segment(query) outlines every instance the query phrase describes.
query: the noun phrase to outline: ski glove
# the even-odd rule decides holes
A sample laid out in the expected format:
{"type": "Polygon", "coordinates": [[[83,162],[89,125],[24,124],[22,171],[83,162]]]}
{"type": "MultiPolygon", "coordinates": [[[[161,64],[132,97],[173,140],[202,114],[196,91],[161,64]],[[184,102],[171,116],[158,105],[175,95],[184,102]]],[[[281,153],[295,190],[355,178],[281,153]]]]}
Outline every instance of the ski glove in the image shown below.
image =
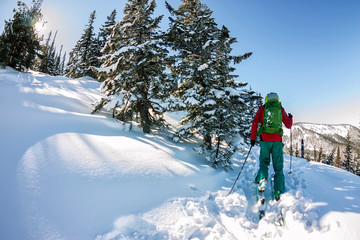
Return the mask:
{"type": "Polygon", "coordinates": [[[292,114],[290,112],[288,115],[289,118],[293,118],[292,114]]]}
{"type": "Polygon", "coordinates": [[[255,140],[251,140],[251,146],[254,146],[255,144],[255,140]]]}

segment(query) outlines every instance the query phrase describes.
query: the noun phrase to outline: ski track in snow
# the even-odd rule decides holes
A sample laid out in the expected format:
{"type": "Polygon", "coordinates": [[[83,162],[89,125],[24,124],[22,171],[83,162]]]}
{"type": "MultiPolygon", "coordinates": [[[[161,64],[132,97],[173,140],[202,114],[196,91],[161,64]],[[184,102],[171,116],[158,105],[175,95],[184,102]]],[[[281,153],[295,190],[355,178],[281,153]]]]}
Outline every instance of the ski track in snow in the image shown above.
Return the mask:
{"type": "MultiPolygon", "coordinates": [[[[99,83],[86,79],[70,79],[63,77],[51,77],[37,72],[21,73],[8,69],[0,69],[0,103],[5,112],[0,124],[3,135],[0,146],[3,157],[0,173],[0,184],[3,196],[0,200],[2,207],[0,239],[175,239],[356,239],[360,239],[360,182],[358,177],[336,168],[317,163],[308,163],[302,159],[292,157],[292,174],[288,176],[290,156],[285,156],[285,171],[286,191],[279,202],[271,200],[270,183],[266,190],[267,207],[265,216],[259,223],[256,206],[256,186],[253,181],[258,168],[259,148],[254,147],[232,194],[227,195],[242,165],[248,149],[244,147],[234,155],[234,170],[228,173],[210,168],[201,156],[194,154],[191,143],[173,143],[162,133],[144,134],[136,130],[129,132],[125,126],[103,114],[91,115],[91,103],[100,98],[99,83]],[[286,226],[276,227],[272,220],[281,209],[284,215],[286,226]]],[[[271,164],[269,169],[271,177],[272,168],[271,164]]],[[[174,119],[180,117],[174,114],[174,119]]]]}
{"type": "MultiPolygon", "coordinates": [[[[268,204],[265,217],[259,222],[257,214],[255,193],[257,186],[253,183],[257,170],[257,161],[259,154],[258,148],[256,153],[251,153],[251,158],[236,186],[233,194],[227,196],[229,188],[216,192],[208,192],[206,196],[199,198],[179,198],[164,204],[158,208],[139,216],[132,216],[129,223],[126,218],[119,218],[114,230],[108,234],[96,237],[97,240],[110,239],[241,239],[304,239],[304,235],[308,239],[337,239],[333,236],[343,239],[358,239],[359,231],[352,232],[348,229],[355,230],[358,223],[345,218],[350,215],[359,221],[359,215],[354,213],[331,212],[321,211],[320,208],[329,204],[325,202],[313,202],[311,194],[304,194],[308,188],[305,171],[310,168],[304,159],[293,158],[293,169],[292,174],[288,176],[286,167],[289,167],[289,157],[285,159],[286,191],[279,202],[271,199],[269,183],[266,192],[268,204]],[[273,221],[279,211],[283,212],[285,220],[285,226],[274,226],[273,221]],[[139,226],[136,222],[146,223],[147,228],[152,230],[144,233],[144,228],[139,226]],[[344,238],[344,229],[346,238],[344,238]]],[[[346,187],[351,190],[359,189],[359,182],[354,185],[346,187]]],[[[358,205],[354,205],[355,212],[359,213],[358,205]]],[[[236,179],[228,179],[229,186],[236,179]]],[[[347,197],[351,200],[360,199],[357,197],[347,197]]],[[[320,168],[332,168],[320,164],[320,168]]],[[[237,158],[245,157],[245,152],[237,158]]],[[[345,191],[341,187],[334,190],[345,191]]],[[[356,176],[352,176],[356,181],[356,176]]]]}

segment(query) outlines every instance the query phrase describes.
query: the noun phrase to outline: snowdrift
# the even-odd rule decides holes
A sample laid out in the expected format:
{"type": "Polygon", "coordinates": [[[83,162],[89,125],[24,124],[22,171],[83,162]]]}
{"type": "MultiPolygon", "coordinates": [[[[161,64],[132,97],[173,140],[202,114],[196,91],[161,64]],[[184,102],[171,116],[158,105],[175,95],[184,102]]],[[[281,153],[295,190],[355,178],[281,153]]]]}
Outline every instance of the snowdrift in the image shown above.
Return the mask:
{"type": "MultiPolygon", "coordinates": [[[[234,172],[225,172],[209,167],[204,158],[193,151],[194,144],[185,142],[174,143],[163,133],[144,134],[140,131],[128,131],[125,126],[105,114],[90,115],[92,108],[91,104],[101,97],[99,90],[100,84],[90,79],[71,79],[59,76],[53,77],[37,72],[21,73],[6,67],[0,70],[0,101],[2,113],[0,118],[1,136],[0,141],[1,157],[0,178],[1,196],[0,239],[187,239],[360,239],[360,178],[337,168],[292,157],[292,175],[288,175],[290,156],[285,156],[286,192],[279,202],[271,200],[270,189],[266,189],[267,207],[265,218],[259,222],[255,205],[255,186],[253,181],[257,168],[259,148],[253,149],[233,193],[227,196],[242,164],[248,149],[245,145],[234,156],[234,172]],[[285,226],[278,227],[273,224],[273,218],[280,209],[285,215],[285,226]]],[[[174,123],[177,115],[167,114],[168,123],[174,123]]]]}

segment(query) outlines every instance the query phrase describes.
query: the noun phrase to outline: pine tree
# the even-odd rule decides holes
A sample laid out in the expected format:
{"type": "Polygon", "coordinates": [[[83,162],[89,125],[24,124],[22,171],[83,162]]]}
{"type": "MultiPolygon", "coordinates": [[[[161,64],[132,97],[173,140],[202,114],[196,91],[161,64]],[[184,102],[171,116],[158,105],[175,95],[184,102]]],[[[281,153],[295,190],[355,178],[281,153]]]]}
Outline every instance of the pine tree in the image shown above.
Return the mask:
{"type": "MultiPolygon", "coordinates": [[[[250,135],[252,122],[258,110],[262,104],[262,99],[261,94],[258,93],[253,96],[246,106],[247,108],[245,114],[242,114],[242,120],[239,127],[240,127],[240,131],[244,137],[244,139],[246,143],[250,143],[250,135]]],[[[250,90],[251,92],[251,87],[250,90]]]]}
{"type": "Polygon", "coordinates": [[[311,152],[307,151],[306,150],[304,158],[309,162],[311,161],[310,153],[311,152]]]}
{"type": "Polygon", "coordinates": [[[57,68],[56,63],[56,50],[55,43],[57,35],[57,31],[56,31],[52,42],[50,46],[47,46],[47,53],[46,51],[47,56],[47,60],[45,64],[46,64],[44,71],[44,73],[47,73],[51,75],[55,75],[56,69],[57,68]]]}
{"type": "Polygon", "coordinates": [[[323,154],[323,149],[321,145],[320,147],[318,157],[318,162],[322,162],[323,154]]]}
{"type": "Polygon", "coordinates": [[[342,164],[348,172],[355,173],[353,161],[352,156],[352,149],[351,145],[350,136],[349,131],[346,137],[345,151],[343,152],[344,154],[345,160],[343,164],[342,164]]]}
{"type": "MultiPolygon", "coordinates": [[[[116,98],[118,102],[115,106],[114,116],[122,121],[132,121],[134,116],[140,116],[140,122],[144,133],[149,133],[152,125],[163,125],[163,119],[162,115],[165,109],[159,104],[159,100],[166,99],[169,95],[169,88],[165,71],[165,60],[168,52],[163,45],[158,29],[162,16],[154,18],[151,17],[156,6],[155,1],[141,0],[128,0],[124,12],[125,15],[123,19],[112,27],[111,35],[102,51],[104,54],[104,63],[99,70],[100,80],[103,81],[102,90],[106,97],[111,97],[116,98]]],[[[104,102],[101,102],[97,108],[100,109],[104,102]]],[[[108,101],[109,98],[103,101],[108,101]]]]}
{"type": "Polygon", "coordinates": [[[355,173],[358,175],[360,175],[360,148],[358,144],[358,147],[356,151],[357,151],[355,155],[354,153],[354,163],[355,167],[354,165],[355,173]]]}
{"type": "Polygon", "coordinates": [[[354,154],[353,164],[354,168],[353,166],[354,170],[354,174],[355,174],[360,176],[360,163],[358,155],[354,154]]]}
{"type": "Polygon", "coordinates": [[[18,9],[14,11],[13,19],[5,22],[4,31],[0,37],[0,65],[5,66],[9,66],[19,70],[27,69],[32,67],[36,56],[40,48],[40,38],[36,32],[34,24],[42,18],[41,8],[42,0],[33,0],[30,8],[24,3],[18,0],[18,9]]]}
{"type": "Polygon", "coordinates": [[[116,17],[117,11],[114,9],[111,14],[111,15],[107,17],[107,19],[100,29],[98,36],[99,40],[99,45],[101,49],[105,46],[106,43],[108,38],[111,34],[113,27],[116,23],[116,17]]]}
{"type": "Polygon", "coordinates": [[[340,150],[340,146],[338,146],[337,149],[337,153],[334,166],[340,168],[341,163],[340,150]]]}
{"type": "Polygon", "coordinates": [[[337,147],[335,147],[327,157],[326,162],[325,160],[325,164],[332,165],[334,165],[334,161],[335,163],[334,158],[335,152],[337,149],[337,147]]]}
{"type": "Polygon", "coordinates": [[[100,66],[104,63],[105,60],[102,58],[103,54],[101,51],[105,46],[108,40],[108,38],[110,38],[112,30],[116,23],[116,17],[117,11],[114,9],[111,14],[111,15],[107,17],[107,21],[105,21],[104,25],[102,25],[98,34],[98,43],[100,51],[96,54],[98,54],[97,62],[98,61],[97,65],[100,66]]]}
{"type": "Polygon", "coordinates": [[[298,145],[296,142],[295,156],[295,157],[299,157],[299,150],[298,145]]]}
{"type": "Polygon", "coordinates": [[[39,62],[36,70],[45,73],[49,73],[49,63],[48,65],[50,54],[50,42],[52,34],[52,31],[50,31],[47,39],[44,45],[41,45],[41,54],[39,54],[38,59],[39,62]]]}
{"type": "Polygon", "coordinates": [[[315,147],[314,148],[313,153],[313,157],[314,161],[317,161],[317,153],[315,147]]]}
{"type": "Polygon", "coordinates": [[[231,63],[236,64],[249,57],[251,52],[240,56],[230,56],[232,50],[231,45],[237,41],[231,36],[229,31],[226,27],[218,28],[212,15],[212,11],[198,0],[182,0],[182,4],[176,10],[166,3],[168,9],[173,17],[170,17],[170,28],[166,34],[166,38],[175,54],[171,68],[173,74],[178,77],[180,84],[176,94],[181,100],[183,109],[189,113],[182,121],[183,127],[177,132],[180,137],[188,138],[196,135],[204,139],[200,152],[208,155],[207,159],[217,165],[228,167],[231,163],[230,159],[235,150],[233,140],[240,132],[240,125],[244,123],[244,115],[246,108],[246,104],[250,99],[252,94],[240,90],[247,84],[233,80],[238,76],[231,74],[235,70],[231,63]]]}
{"type": "Polygon", "coordinates": [[[53,75],[57,76],[58,75],[62,75],[61,64],[61,57],[62,53],[63,45],[61,45],[60,51],[57,55],[56,53],[55,60],[55,68],[53,74],[53,75]]]}
{"type": "Polygon", "coordinates": [[[90,76],[94,78],[97,77],[91,67],[99,67],[99,62],[98,58],[100,55],[100,50],[98,38],[95,38],[94,27],[93,27],[95,16],[96,11],[93,11],[90,15],[88,24],[83,34],[80,39],[70,53],[70,57],[67,68],[67,77],[78,78],[84,76],[90,76]]]}
{"type": "Polygon", "coordinates": [[[65,52],[62,58],[62,61],[61,61],[59,69],[60,69],[60,75],[64,75],[65,73],[65,66],[66,56],[66,52],[65,52]]]}

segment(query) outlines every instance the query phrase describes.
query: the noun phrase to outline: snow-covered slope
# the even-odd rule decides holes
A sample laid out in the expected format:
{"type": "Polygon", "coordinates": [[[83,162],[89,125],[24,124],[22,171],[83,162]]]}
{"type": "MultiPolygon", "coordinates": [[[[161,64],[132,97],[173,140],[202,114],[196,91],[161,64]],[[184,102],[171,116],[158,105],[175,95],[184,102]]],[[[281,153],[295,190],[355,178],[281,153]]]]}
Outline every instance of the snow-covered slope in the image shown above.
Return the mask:
{"type": "MultiPolygon", "coordinates": [[[[234,171],[228,173],[210,168],[202,156],[195,154],[191,143],[173,143],[163,133],[144,134],[139,131],[127,131],[125,126],[103,114],[91,115],[91,103],[100,98],[99,83],[86,79],[70,79],[62,77],[52,77],[39,73],[20,73],[8,68],[0,70],[0,108],[2,112],[0,120],[1,135],[0,140],[1,159],[0,174],[0,239],[186,239],[360,239],[360,178],[339,169],[316,163],[308,163],[302,159],[292,158],[292,175],[288,176],[289,157],[285,156],[286,187],[287,191],[279,202],[272,201],[267,188],[268,209],[265,218],[259,222],[255,206],[253,177],[257,170],[258,148],[253,149],[233,193],[227,196],[246,155],[247,147],[234,154],[234,171]],[[283,208],[286,226],[276,227],[272,221],[275,213],[283,208]]],[[[167,119],[171,122],[176,118],[168,114],[167,119]]]]}

